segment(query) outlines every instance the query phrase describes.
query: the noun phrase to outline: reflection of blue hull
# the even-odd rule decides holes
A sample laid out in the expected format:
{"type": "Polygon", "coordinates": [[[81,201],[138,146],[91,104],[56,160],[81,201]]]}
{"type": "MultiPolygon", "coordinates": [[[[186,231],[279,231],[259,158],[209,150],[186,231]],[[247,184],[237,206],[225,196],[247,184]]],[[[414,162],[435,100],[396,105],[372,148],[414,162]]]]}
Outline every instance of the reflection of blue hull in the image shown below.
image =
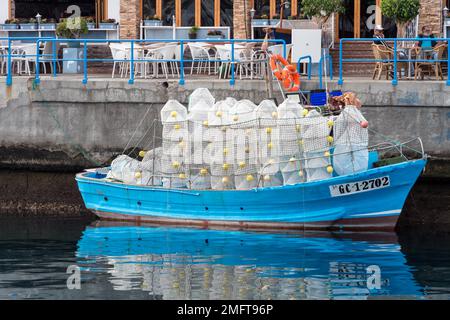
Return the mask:
{"type": "MultiPolygon", "coordinates": [[[[382,285],[381,290],[370,291],[371,294],[392,295],[419,295],[420,291],[413,279],[408,266],[393,233],[369,233],[353,234],[320,232],[299,234],[279,234],[195,229],[186,228],[145,227],[118,225],[87,228],[78,244],[77,257],[91,262],[95,259],[103,260],[107,258],[108,263],[121,265],[115,275],[123,280],[139,276],[138,271],[144,273],[157,273],[161,270],[178,266],[189,265],[191,270],[203,270],[210,264],[215,271],[222,266],[242,268],[258,271],[256,277],[306,279],[307,292],[312,293],[315,286],[319,285],[329,289],[319,293],[318,298],[328,298],[341,295],[348,297],[369,294],[365,284],[368,276],[366,268],[371,265],[379,266],[381,271],[382,285]]],[[[219,271],[215,275],[216,285],[222,288],[221,275],[219,271]]],[[[168,277],[167,281],[176,281],[182,274],[177,277],[168,277]]],[[[161,279],[167,273],[161,271],[161,279]]],[[[144,278],[152,278],[149,274],[144,278]]]]}
{"type": "Polygon", "coordinates": [[[106,181],[104,177],[92,172],[77,174],[78,185],[87,208],[93,211],[103,218],[135,221],[140,222],[161,222],[165,223],[178,222],[208,226],[225,226],[267,228],[343,228],[351,229],[394,228],[396,222],[408,194],[424,167],[427,160],[420,159],[368,170],[364,172],[351,175],[334,177],[330,179],[288,186],[263,188],[243,191],[229,191],[170,189],[132,185],[106,181]],[[332,191],[333,186],[375,179],[389,176],[389,184],[383,188],[337,196],[332,191]]]}

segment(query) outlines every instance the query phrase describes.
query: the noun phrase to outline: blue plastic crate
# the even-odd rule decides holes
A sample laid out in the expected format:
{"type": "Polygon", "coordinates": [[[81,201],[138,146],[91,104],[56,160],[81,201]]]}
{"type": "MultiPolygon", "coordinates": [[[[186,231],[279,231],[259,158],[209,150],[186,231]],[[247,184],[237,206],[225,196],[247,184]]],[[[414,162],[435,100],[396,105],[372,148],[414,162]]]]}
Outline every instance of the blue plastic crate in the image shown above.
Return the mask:
{"type": "Polygon", "coordinates": [[[312,106],[323,106],[327,104],[327,95],[325,90],[312,90],[310,94],[310,102],[312,106]]]}

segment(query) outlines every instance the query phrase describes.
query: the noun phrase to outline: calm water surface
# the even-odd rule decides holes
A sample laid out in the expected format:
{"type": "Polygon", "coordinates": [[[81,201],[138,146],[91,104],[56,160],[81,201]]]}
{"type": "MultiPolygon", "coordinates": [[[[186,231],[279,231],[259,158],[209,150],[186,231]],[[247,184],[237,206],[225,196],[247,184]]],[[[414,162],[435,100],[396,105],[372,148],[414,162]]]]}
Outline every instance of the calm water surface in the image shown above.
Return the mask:
{"type": "Polygon", "coordinates": [[[413,230],[400,233],[369,234],[341,233],[306,233],[286,234],[206,230],[182,228],[131,226],[119,224],[94,223],[76,220],[22,220],[0,219],[0,299],[261,299],[450,299],[450,235],[413,230]],[[67,286],[67,268],[72,265],[80,267],[81,289],[69,290],[67,286]],[[379,289],[367,287],[368,266],[379,267],[381,278],[379,289]]]}

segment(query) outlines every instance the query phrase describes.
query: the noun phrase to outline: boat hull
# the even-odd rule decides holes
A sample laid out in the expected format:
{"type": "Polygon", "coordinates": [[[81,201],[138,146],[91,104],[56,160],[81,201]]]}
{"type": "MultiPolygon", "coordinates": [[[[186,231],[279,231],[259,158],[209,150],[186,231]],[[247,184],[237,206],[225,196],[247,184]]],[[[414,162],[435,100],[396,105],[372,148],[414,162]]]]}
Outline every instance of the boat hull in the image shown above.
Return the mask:
{"type": "Polygon", "coordinates": [[[206,190],[170,189],[145,186],[128,185],[97,179],[88,173],[78,174],[76,178],[86,206],[102,219],[130,221],[141,223],[179,224],[214,228],[226,227],[242,229],[329,229],[362,230],[390,230],[394,229],[407,196],[426,164],[425,158],[373,169],[352,175],[334,177],[330,179],[289,186],[262,188],[250,190],[232,190],[226,191],[206,190]],[[378,188],[339,194],[332,191],[349,185],[354,187],[355,183],[362,186],[361,182],[382,179],[388,177],[388,185],[378,188]]]}

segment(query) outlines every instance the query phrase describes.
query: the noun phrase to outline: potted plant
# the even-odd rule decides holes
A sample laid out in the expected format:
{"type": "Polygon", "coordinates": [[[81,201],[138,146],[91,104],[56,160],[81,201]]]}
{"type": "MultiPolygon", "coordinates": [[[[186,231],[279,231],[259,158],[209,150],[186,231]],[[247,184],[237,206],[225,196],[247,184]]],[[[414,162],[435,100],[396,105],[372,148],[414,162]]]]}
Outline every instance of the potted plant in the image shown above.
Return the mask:
{"type": "Polygon", "coordinates": [[[199,27],[195,26],[194,26],[192,27],[191,27],[188,34],[190,40],[191,39],[195,39],[197,38],[198,30],[199,32],[199,27]]]}
{"type": "Polygon", "coordinates": [[[87,24],[88,30],[95,29],[96,27],[96,25],[94,17],[89,16],[85,18],[87,24]]]}
{"type": "Polygon", "coordinates": [[[333,13],[344,13],[345,9],[343,2],[343,0],[302,0],[301,7],[302,5],[302,15],[313,18],[322,30],[325,24],[333,13]]]}
{"type": "MultiPolygon", "coordinates": [[[[87,20],[83,18],[69,18],[67,19],[63,19],[58,25],[56,29],[56,33],[58,37],[65,39],[79,39],[82,34],[88,34],[87,20]]],[[[68,41],[68,47],[76,48],[80,46],[80,42],[72,42],[68,41]]]]}
{"type": "Polygon", "coordinates": [[[268,25],[268,16],[265,14],[261,15],[255,15],[252,20],[252,24],[256,26],[267,25],[268,25]]]}
{"type": "Polygon", "coordinates": [[[223,39],[224,36],[223,35],[222,31],[218,30],[209,30],[207,33],[207,39],[210,40],[219,39],[223,39]]]}
{"type": "Polygon", "coordinates": [[[152,16],[147,16],[145,17],[143,22],[144,26],[162,26],[162,21],[160,16],[156,15],[152,16]]]}
{"type": "Polygon", "coordinates": [[[31,18],[29,19],[19,19],[20,30],[21,29],[28,30],[32,30],[37,29],[37,25],[36,22],[37,22],[35,18],[31,18]]]}
{"type": "Polygon", "coordinates": [[[116,29],[117,27],[117,23],[115,19],[103,19],[99,24],[99,28],[104,29],[116,29]]]}
{"type": "Polygon", "coordinates": [[[420,0],[383,0],[381,4],[381,11],[383,16],[390,18],[397,24],[397,37],[403,38],[406,32],[406,28],[407,24],[415,18],[419,14],[420,6],[420,0]]]}
{"type": "Polygon", "coordinates": [[[55,19],[51,18],[49,19],[45,18],[41,20],[40,29],[47,30],[55,30],[56,28],[56,23],[55,19]]]}
{"type": "Polygon", "coordinates": [[[16,19],[7,19],[9,20],[5,20],[5,23],[0,25],[1,29],[6,30],[15,30],[19,28],[18,20],[16,19]]]}
{"type": "MultiPolygon", "coordinates": [[[[82,67],[83,63],[81,59],[83,59],[84,55],[84,49],[80,47],[80,41],[67,41],[67,48],[63,48],[63,73],[79,73],[82,71],[82,67]]],[[[73,18],[61,19],[61,21],[58,25],[56,29],[56,34],[59,38],[66,39],[79,39],[83,34],[87,34],[88,32],[87,22],[85,18],[76,17],[78,18],[73,18]]]]}

